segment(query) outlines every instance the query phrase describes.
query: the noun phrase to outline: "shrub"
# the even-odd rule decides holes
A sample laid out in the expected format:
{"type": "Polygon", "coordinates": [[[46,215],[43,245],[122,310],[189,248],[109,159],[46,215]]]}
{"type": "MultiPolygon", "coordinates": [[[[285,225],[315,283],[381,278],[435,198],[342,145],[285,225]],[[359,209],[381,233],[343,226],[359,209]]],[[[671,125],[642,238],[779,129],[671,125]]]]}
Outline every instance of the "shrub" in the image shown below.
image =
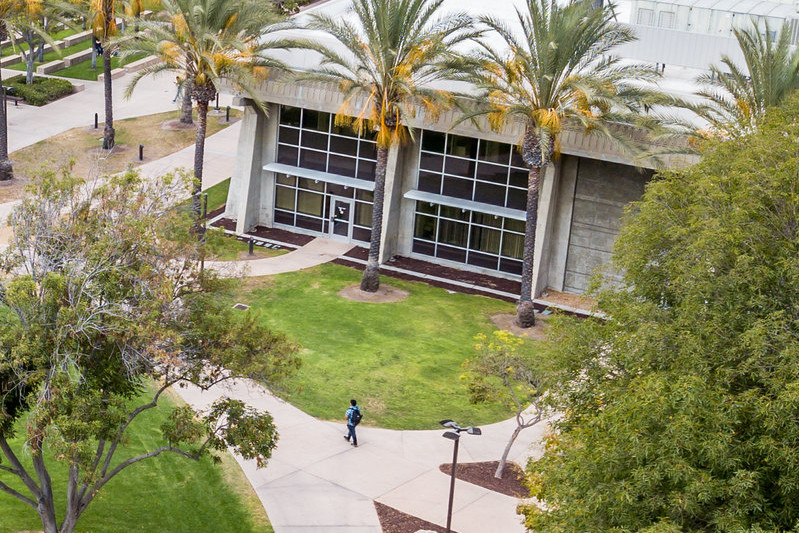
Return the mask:
{"type": "Polygon", "coordinates": [[[72,93],[75,89],[68,80],[58,78],[40,77],[34,77],[33,83],[29,85],[25,83],[25,75],[19,75],[5,81],[9,94],[23,98],[28,104],[36,106],[41,106],[53,101],[61,97],[72,93]]]}

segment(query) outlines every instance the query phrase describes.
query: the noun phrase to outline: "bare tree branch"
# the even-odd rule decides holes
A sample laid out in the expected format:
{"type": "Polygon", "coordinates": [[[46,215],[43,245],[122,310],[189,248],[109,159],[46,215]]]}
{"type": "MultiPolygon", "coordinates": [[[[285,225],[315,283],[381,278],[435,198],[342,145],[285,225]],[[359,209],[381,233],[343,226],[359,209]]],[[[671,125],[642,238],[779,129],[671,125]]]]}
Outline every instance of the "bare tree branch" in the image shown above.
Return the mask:
{"type": "Polygon", "coordinates": [[[34,509],[37,509],[37,505],[35,501],[23,495],[2,482],[0,480],[0,490],[7,493],[25,503],[30,506],[34,509]]]}

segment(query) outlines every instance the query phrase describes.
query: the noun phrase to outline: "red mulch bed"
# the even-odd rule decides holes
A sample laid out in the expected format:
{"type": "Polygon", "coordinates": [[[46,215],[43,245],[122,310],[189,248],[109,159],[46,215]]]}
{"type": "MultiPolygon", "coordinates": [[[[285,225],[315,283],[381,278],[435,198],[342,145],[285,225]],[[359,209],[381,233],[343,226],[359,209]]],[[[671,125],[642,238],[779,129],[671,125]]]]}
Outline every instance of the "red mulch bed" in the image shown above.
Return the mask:
{"type": "Polygon", "coordinates": [[[378,502],[374,502],[375,507],[378,515],[383,533],[415,533],[420,530],[425,530],[434,531],[438,533],[445,533],[445,528],[410,515],[404,513],[393,508],[378,502]]]}
{"type": "MultiPolygon", "coordinates": [[[[504,469],[502,480],[494,477],[499,461],[493,461],[489,462],[465,463],[457,465],[456,478],[512,497],[523,498],[529,497],[529,490],[524,483],[525,476],[523,470],[517,463],[507,462],[504,469]]],[[[440,471],[451,476],[451,463],[439,465],[440,471]]]]}

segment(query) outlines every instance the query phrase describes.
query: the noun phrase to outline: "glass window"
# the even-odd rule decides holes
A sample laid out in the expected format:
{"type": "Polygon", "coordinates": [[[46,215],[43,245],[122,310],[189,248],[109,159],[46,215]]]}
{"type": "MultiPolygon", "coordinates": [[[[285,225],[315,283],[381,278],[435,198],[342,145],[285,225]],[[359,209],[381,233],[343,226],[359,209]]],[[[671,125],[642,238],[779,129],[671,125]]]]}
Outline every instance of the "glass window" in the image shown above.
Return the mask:
{"type": "Polygon", "coordinates": [[[474,181],[465,179],[454,178],[446,176],[444,179],[443,192],[444,195],[470,200],[472,199],[472,194],[474,181]]]}
{"type": "Polygon", "coordinates": [[[414,235],[415,237],[427,240],[434,241],[436,237],[436,223],[437,219],[432,217],[427,216],[417,213],[415,222],[414,235]]]}
{"type": "Polygon", "coordinates": [[[301,138],[301,145],[306,148],[313,148],[318,150],[327,151],[328,149],[328,135],[321,133],[310,131],[303,131],[301,138]]]}
{"type": "Polygon", "coordinates": [[[296,186],[296,179],[294,176],[290,176],[283,174],[277,174],[276,179],[277,183],[287,185],[294,187],[296,186]]]}
{"type": "Polygon", "coordinates": [[[526,189],[528,185],[529,172],[525,170],[511,168],[510,172],[509,181],[510,186],[516,187],[520,187],[526,189]]]}
{"type": "Polygon", "coordinates": [[[297,211],[303,213],[320,217],[323,217],[323,202],[324,196],[313,192],[299,190],[297,194],[297,211]]]}
{"type": "Polygon", "coordinates": [[[527,191],[522,189],[508,188],[507,195],[506,207],[513,209],[522,210],[526,210],[527,191]]]}
{"type": "Polygon", "coordinates": [[[296,226],[306,229],[321,232],[323,229],[323,223],[322,219],[314,218],[301,215],[296,215],[296,226]]]}
{"type": "Polygon", "coordinates": [[[423,172],[419,172],[419,176],[418,189],[422,191],[431,192],[431,193],[440,194],[441,190],[441,175],[423,172]]]}
{"type": "Polygon", "coordinates": [[[355,224],[371,228],[372,222],[373,205],[369,203],[356,202],[355,205],[354,222],[355,224]]]}
{"type": "Polygon", "coordinates": [[[485,213],[477,212],[476,211],[472,213],[472,222],[475,224],[480,224],[486,226],[501,228],[503,219],[498,216],[485,213]]]}
{"type": "Polygon", "coordinates": [[[466,250],[461,248],[455,248],[443,245],[438,245],[436,249],[436,257],[452,261],[463,263],[466,261],[466,250]]]}
{"type": "Polygon", "coordinates": [[[299,127],[300,123],[301,109],[287,106],[282,106],[280,113],[280,123],[283,124],[299,127]]]}
{"type": "Polygon", "coordinates": [[[346,198],[352,198],[354,194],[353,188],[337,184],[331,183],[326,183],[326,194],[331,195],[338,196],[346,198]]]}
{"type": "Polygon", "coordinates": [[[447,157],[445,164],[445,173],[462,177],[473,178],[475,171],[475,161],[471,160],[455,158],[456,157],[447,157]]]}
{"type": "Polygon", "coordinates": [[[331,128],[331,132],[337,135],[348,137],[352,137],[357,138],[359,134],[353,129],[354,125],[354,120],[351,125],[347,126],[336,126],[334,122],[331,128]]]}
{"type": "Polygon", "coordinates": [[[294,211],[295,207],[295,189],[286,187],[276,186],[275,203],[276,208],[294,211]]]}
{"type": "Polygon", "coordinates": [[[504,186],[507,182],[508,178],[508,169],[507,165],[504,166],[496,165],[480,162],[477,166],[477,172],[476,177],[480,180],[488,181],[499,184],[504,186]]]}
{"type": "Polygon", "coordinates": [[[422,150],[444,154],[444,152],[446,135],[445,134],[428,130],[422,132],[422,144],[421,146],[422,150]]]}
{"type": "Polygon", "coordinates": [[[500,206],[504,206],[506,187],[502,186],[485,183],[479,181],[475,183],[474,201],[500,206]]]}
{"type": "Polygon", "coordinates": [[[495,255],[489,255],[469,250],[467,263],[476,266],[496,270],[498,269],[498,257],[495,255]]]}
{"type": "Polygon", "coordinates": [[[422,241],[414,239],[412,252],[430,256],[435,256],[435,244],[422,241]]]}
{"type": "Polygon", "coordinates": [[[420,169],[422,169],[436,172],[441,173],[443,169],[443,165],[444,157],[441,155],[431,154],[422,152],[420,158],[420,169]]]}
{"type": "Polygon", "coordinates": [[[523,159],[517,147],[513,147],[515,148],[511,152],[511,165],[518,168],[527,169],[527,165],[525,164],[523,159]]]}
{"type": "Polygon", "coordinates": [[[519,259],[523,257],[524,236],[506,232],[503,236],[502,243],[502,255],[508,257],[519,259]]]}
{"type": "Polygon", "coordinates": [[[274,219],[275,223],[290,225],[294,226],[294,213],[292,207],[292,212],[288,212],[277,210],[275,210],[274,215],[274,219]]]}
{"type": "Polygon", "coordinates": [[[348,157],[336,155],[331,153],[329,156],[328,165],[328,171],[329,173],[342,175],[350,177],[355,177],[356,173],[356,159],[348,157]]]}
{"type": "Polygon", "coordinates": [[[331,114],[305,109],[303,110],[302,127],[304,128],[329,133],[331,114]]]}
{"type": "Polygon", "coordinates": [[[509,273],[518,275],[522,275],[522,269],[523,263],[520,261],[511,260],[502,258],[500,261],[500,270],[509,273]]]}
{"type": "Polygon", "coordinates": [[[359,158],[364,158],[373,160],[377,160],[376,142],[361,140],[359,143],[359,158]]]}
{"type": "Polygon", "coordinates": [[[369,202],[373,202],[374,198],[374,192],[361,189],[356,189],[356,199],[369,202]]]}
{"type": "Polygon", "coordinates": [[[356,227],[352,228],[352,238],[359,241],[369,243],[371,238],[371,228],[367,229],[356,227]]]}
{"type": "Polygon", "coordinates": [[[480,160],[498,163],[504,165],[508,165],[512,145],[504,143],[482,140],[480,142],[480,160]]]}
{"type": "Polygon", "coordinates": [[[470,217],[470,212],[463,209],[449,206],[441,205],[440,208],[440,216],[452,219],[466,221],[468,222],[470,217]]]}
{"type": "Polygon", "coordinates": [[[299,178],[298,187],[304,189],[315,191],[324,192],[325,188],[325,183],[318,180],[314,180],[306,178],[299,178]]]}
{"type": "Polygon", "coordinates": [[[459,247],[466,248],[468,244],[467,238],[468,236],[468,224],[443,219],[439,219],[438,242],[454,245],[459,247]]]}
{"type": "Polygon", "coordinates": [[[326,171],[326,165],[327,155],[325,152],[303,149],[300,154],[300,160],[299,167],[315,170],[326,171]]]}
{"type": "Polygon", "coordinates": [[[478,142],[477,139],[462,136],[450,135],[448,137],[447,154],[461,157],[475,159],[477,154],[477,146],[478,142]]]}
{"type": "Polygon", "coordinates": [[[357,178],[369,181],[375,181],[376,164],[373,162],[360,159],[358,161],[357,178]]]}
{"type": "Polygon", "coordinates": [[[434,215],[438,215],[438,205],[433,203],[418,201],[416,203],[416,208],[417,212],[434,215]]]}
{"type": "Polygon", "coordinates": [[[500,249],[501,231],[494,229],[485,228],[480,226],[472,226],[470,238],[470,249],[496,254],[498,254],[500,249]]]}
{"type": "Polygon", "coordinates": [[[526,225],[525,221],[508,218],[506,218],[504,226],[505,230],[512,231],[524,234],[526,225]]]}
{"type": "Polygon", "coordinates": [[[298,162],[299,150],[298,148],[280,144],[279,143],[277,153],[277,162],[283,164],[294,166],[297,166],[298,162]]]}
{"type": "Polygon", "coordinates": [[[330,151],[339,154],[355,157],[357,156],[357,148],[358,144],[356,139],[336,136],[330,136],[330,151]]]}
{"type": "Polygon", "coordinates": [[[284,143],[295,145],[299,145],[299,130],[288,127],[281,126],[279,129],[279,142],[284,143]]]}

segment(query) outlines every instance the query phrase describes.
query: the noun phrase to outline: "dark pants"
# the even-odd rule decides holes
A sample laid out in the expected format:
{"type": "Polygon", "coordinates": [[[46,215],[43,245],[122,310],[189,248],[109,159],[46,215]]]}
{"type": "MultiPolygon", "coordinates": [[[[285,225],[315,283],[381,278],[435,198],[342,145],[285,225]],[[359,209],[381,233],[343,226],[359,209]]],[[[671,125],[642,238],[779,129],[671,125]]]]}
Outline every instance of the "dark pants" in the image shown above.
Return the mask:
{"type": "Polygon", "coordinates": [[[351,442],[355,445],[357,445],[357,439],[355,430],[355,426],[348,424],[347,423],[348,433],[347,439],[352,441],[351,442]]]}

